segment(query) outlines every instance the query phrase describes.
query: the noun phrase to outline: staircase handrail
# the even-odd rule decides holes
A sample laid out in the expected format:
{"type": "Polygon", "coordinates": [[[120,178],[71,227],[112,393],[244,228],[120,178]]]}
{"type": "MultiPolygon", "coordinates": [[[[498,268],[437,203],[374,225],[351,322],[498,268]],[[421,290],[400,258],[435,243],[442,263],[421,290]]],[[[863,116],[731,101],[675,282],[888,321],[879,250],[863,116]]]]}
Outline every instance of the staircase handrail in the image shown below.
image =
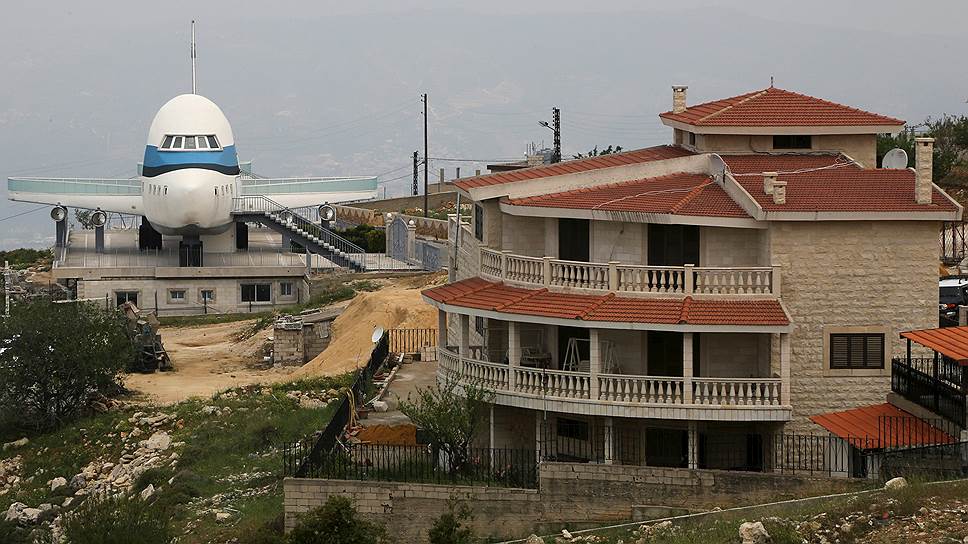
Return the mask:
{"type": "Polygon", "coordinates": [[[309,233],[314,235],[322,241],[345,253],[356,253],[365,254],[366,250],[326,228],[320,224],[313,222],[291,209],[262,195],[250,195],[246,196],[233,197],[233,212],[246,212],[279,213],[286,212],[290,214],[294,225],[309,233]]]}

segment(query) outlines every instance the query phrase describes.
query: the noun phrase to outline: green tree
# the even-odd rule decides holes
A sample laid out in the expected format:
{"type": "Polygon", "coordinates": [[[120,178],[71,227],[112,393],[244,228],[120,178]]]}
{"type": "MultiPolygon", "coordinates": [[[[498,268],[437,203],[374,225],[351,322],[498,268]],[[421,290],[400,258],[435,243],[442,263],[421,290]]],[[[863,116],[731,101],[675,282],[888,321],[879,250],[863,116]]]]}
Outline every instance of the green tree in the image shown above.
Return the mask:
{"type": "Polygon", "coordinates": [[[75,209],[74,212],[75,220],[80,224],[83,229],[91,230],[96,227],[92,219],[93,211],[91,210],[79,209],[75,209]]]}
{"type": "Polygon", "coordinates": [[[98,305],[83,302],[56,304],[46,299],[35,299],[29,302],[15,305],[9,318],[0,321],[0,402],[0,413],[16,414],[17,426],[35,429],[51,429],[84,413],[91,396],[116,394],[121,388],[121,374],[133,353],[123,316],[116,309],[106,312],[98,305]]]}
{"type": "Polygon", "coordinates": [[[596,146],[591,150],[586,153],[579,153],[573,156],[573,158],[578,159],[589,157],[599,156],[622,152],[623,147],[619,146],[615,146],[609,145],[608,147],[601,150],[596,146]]]}
{"type": "MultiPolygon", "coordinates": [[[[968,127],[968,116],[955,116],[946,114],[938,118],[928,118],[923,122],[924,131],[921,135],[935,138],[933,157],[933,182],[943,185],[968,185],[968,127]]],[[[914,139],[915,135],[906,131],[895,136],[889,135],[879,135],[877,139],[877,159],[879,167],[884,156],[890,149],[901,148],[908,153],[908,167],[915,166],[914,139]]]]}
{"type": "Polygon", "coordinates": [[[428,535],[431,544],[472,544],[475,540],[473,530],[464,524],[472,519],[471,512],[467,504],[452,497],[447,504],[447,511],[434,521],[428,535]]]}
{"type": "Polygon", "coordinates": [[[323,506],[310,511],[301,516],[298,523],[288,535],[288,544],[377,544],[381,539],[384,532],[382,527],[361,518],[353,507],[349,498],[339,495],[331,495],[323,506]]]}
{"type": "Polygon", "coordinates": [[[469,448],[487,417],[487,404],[494,398],[492,393],[474,385],[463,385],[459,387],[455,381],[449,380],[435,388],[418,388],[416,398],[412,400],[410,396],[399,403],[399,409],[419,428],[423,429],[429,436],[433,445],[446,453],[450,464],[451,471],[458,471],[465,466],[469,457],[469,448]]]}

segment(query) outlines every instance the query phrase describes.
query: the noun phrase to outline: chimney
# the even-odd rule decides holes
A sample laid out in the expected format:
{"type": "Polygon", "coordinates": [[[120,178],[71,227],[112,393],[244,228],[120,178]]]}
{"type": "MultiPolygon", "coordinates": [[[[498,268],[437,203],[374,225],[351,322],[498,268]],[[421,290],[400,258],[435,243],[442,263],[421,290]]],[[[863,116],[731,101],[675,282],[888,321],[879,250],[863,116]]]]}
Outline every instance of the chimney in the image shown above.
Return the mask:
{"type": "Polygon", "coordinates": [[[932,201],[932,188],[933,166],[932,162],[934,138],[926,137],[916,137],[915,142],[915,199],[918,204],[930,204],[932,201]]]}
{"type": "Polygon", "coordinates": [[[781,205],[786,203],[786,192],[787,182],[785,181],[777,180],[773,182],[773,189],[772,193],[774,205],[775,204],[781,205]]]}
{"type": "Polygon", "coordinates": [[[678,114],[686,110],[686,92],[688,88],[687,86],[680,85],[672,86],[673,92],[673,108],[672,112],[678,114]]]}
{"type": "Polygon", "coordinates": [[[776,172],[764,172],[763,174],[764,190],[765,194],[770,195],[774,194],[774,187],[777,181],[778,173],[776,172]]]}

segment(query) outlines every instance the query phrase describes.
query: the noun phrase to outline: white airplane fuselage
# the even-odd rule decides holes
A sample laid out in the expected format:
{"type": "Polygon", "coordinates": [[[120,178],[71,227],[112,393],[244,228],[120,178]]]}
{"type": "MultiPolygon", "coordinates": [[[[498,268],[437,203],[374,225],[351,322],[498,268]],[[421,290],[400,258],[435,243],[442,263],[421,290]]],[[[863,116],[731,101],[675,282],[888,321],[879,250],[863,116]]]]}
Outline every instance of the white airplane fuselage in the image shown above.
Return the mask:
{"type": "Polygon", "coordinates": [[[149,130],[142,170],[142,203],[145,216],[154,228],[162,234],[181,235],[218,234],[229,229],[232,224],[232,198],[240,195],[239,166],[231,127],[221,110],[210,100],[194,94],[176,96],[163,106],[156,115],[149,130]]]}

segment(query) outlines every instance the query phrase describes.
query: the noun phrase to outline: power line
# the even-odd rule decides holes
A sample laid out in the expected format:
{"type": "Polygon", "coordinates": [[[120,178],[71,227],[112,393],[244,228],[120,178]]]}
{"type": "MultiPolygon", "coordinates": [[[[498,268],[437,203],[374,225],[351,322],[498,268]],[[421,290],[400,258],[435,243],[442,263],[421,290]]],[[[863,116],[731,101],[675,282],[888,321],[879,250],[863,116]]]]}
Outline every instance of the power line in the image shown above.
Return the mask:
{"type": "Polygon", "coordinates": [[[39,207],[10,216],[2,218],[0,218],[0,222],[19,217],[38,211],[42,209],[46,209],[48,206],[44,205],[39,207]]]}

